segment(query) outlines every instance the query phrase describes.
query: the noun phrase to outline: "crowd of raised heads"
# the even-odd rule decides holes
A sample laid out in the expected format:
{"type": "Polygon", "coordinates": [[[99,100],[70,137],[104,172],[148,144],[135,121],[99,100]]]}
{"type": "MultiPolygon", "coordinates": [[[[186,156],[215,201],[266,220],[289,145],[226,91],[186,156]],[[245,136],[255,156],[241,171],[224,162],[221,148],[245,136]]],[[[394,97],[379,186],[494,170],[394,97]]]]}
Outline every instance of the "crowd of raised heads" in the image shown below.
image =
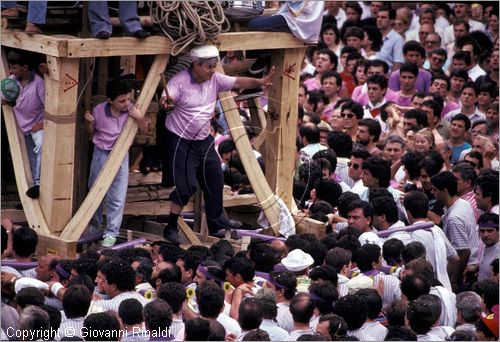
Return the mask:
{"type": "MultiPolygon", "coordinates": [[[[184,249],[163,240],[148,246],[117,250],[85,251],[72,261],[50,255],[39,255],[34,268],[15,269],[2,264],[1,340],[88,340],[268,341],[272,340],[331,341],[445,341],[498,340],[499,173],[498,120],[498,4],[493,2],[429,2],[327,1],[317,45],[309,49],[302,68],[298,92],[297,153],[293,197],[303,215],[324,223],[324,232],[290,235],[286,239],[252,240],[247,250],[236,251],[232,243],[224,238],[208,247],[194,246],[184,249]]],[[[224,120],[220,117],[211,124],[226,182],[236,194],[253,192],[233,141],[224,137],[224,120]]],[[[39,240],[34,229],[15,226],[7,219],[2,220],[2,261],[13,260],[21,264],[31,262],[39,240]]],[[[241,100],[241,114],[253,145],[260,141],[241,100]]],[[[254,151],[263,169],[264,158],[254,151]]],[[[230,62],[230,52],[222,62],[230,62]]]]}

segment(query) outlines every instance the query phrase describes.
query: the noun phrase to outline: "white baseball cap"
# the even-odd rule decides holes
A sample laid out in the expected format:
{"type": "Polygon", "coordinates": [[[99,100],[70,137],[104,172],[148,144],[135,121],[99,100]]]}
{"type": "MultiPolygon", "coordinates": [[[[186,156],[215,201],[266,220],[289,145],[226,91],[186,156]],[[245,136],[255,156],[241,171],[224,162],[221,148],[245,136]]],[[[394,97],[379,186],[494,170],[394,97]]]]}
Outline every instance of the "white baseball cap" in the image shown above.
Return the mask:
{"type": "Polygon", "coordinates": [[[295,249],[288,253],[287,257],[282,260],[282,264],[290,271],[295,272],[299,272],[304,270],[313,264],[314,262],[313,258],[309,254],[304,252],[300,249],[295,249]]]}

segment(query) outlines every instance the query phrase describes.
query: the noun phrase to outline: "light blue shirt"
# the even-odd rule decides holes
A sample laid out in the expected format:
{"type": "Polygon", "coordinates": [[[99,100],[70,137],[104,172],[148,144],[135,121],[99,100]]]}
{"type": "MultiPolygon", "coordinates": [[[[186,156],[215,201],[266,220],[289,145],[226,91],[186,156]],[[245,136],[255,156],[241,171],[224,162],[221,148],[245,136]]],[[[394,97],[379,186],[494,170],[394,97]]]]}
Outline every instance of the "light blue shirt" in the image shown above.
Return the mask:
{"type": "Polygon", "coordinates": [[[287,331],[283,329],[278,326],[277,322],[274,321],[269,319],[263,319],[262,324],[261,322],[260,329],[261,329],[265,331],[269,334],[271,341],[289,341],[290,339],[290,335],[287,331]]]}
{"type": "Polygon", "coordinates": [[[403,50],[404,40],[401,35],[392,30],[383,39],[383,43],[382,47],[380,51],[377,55],[377,59],[383,60],[389,64],[391,70],[394,63],[404,63],[403,50]]]}

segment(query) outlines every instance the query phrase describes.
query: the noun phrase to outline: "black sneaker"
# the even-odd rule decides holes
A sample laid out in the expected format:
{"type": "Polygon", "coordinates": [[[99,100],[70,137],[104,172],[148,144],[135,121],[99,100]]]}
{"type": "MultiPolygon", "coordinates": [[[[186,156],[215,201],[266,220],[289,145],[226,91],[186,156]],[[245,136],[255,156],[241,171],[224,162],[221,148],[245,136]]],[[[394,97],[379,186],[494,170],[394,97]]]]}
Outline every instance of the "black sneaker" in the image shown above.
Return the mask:
{"type": "Polygon", "coordinates": [[[209,233],[212,234],[217,232],[222,229],[239,229],[243,224],[239,221],[234,220],[226,218],[224,219],[211,220],[207,219],[207,224],[209,229],[209,233]]]}
{"type": "Polygon", "coordinates": [[[272,60],[268,57],[258,57],[256,61],[252,64],[248,70],[252,75],[255,75],[263,73],[267,68],[271,61],[272,60]]]}
{"type": "Polygon", "coordinates": [[[180,245],[181,240],[180,239],[179,231],[177,227],[175,228],[171,228],[167,225],[166,225],[163,231],[163,237],[167,240],[171,242],[176,245],[180,245]]]}
{"type": "Polygon", "coordinates": [[[140,39],[144,39],[151,36],[151,33],[145,30],[141,29],[132,34],[132,36],[137,38],[140,39]]]}
{"type": "Polygon", "coordinates": [[[111,33],[106,31],[105,31],[102,31],[98,32],[96,36],[94,37],[98,39],[104,39],[102,40],[109,39],[111,35],[111,33]]]}
{"type": "Polygon", "coordinates": [[[34,199],[38,198],[40,193],[39,189],[39,185],[36,185],[31,187],[26,191],[26,195],[31,198],[34,199]]]}

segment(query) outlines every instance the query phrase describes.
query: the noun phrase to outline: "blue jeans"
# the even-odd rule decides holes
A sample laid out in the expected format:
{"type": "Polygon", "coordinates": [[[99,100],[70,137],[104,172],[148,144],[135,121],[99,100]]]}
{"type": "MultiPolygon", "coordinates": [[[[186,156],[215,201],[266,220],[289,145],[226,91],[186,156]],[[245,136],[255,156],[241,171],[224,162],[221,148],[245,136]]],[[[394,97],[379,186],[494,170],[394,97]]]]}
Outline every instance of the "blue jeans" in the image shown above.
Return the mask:
{"type": "MultiPolygon", "coordinates": [[[[116,237],[118,235],[122,221],[128,185],[129,165],[129,158],[127,154],[122,163],[117,174],[114,179],[103,201],[98,208],[91,220],[90,224],[95,227],[100,228],[102,223],[102,210],[104,205],[106,205],[107,228],[103,234],[116,237]]],[[[107,151],[94,147],[93,155],[90,170],[89,180],[88,184],[90,189],[95,182],[99,173],[103,167],[111,151],[107,151]]]]}
{"type": "MultiPolygon", "coordinates": [[[[109,14],[108,3],[107,1],[89,1],[89,5],[88,10],[90,27],[93,35],[96,36],[99,32],[104,31],[110,33],[112,32],[112,27],[109,14]]],[[[128,34],[132,34],[141,29],[140,20],[137,13],[137,3],[134,1],[119,1],[119,19],[125,33],[128,34]]]]}
{"type": "MultiPolygon", "coordinates": [[[[31,23],[39,24],[43,24],[45,23],[47,8],[47,1],[28,1],[28,12],[27,21],[31,23]]],[[[4,9],[15,8],[16,6],[16,1],[2,1],[0,6],[4,9]]]]}
{"type": "Polygon", "coordinates": [[[251,20],[248,24],[248,31],[256,31],[279,32],[291,32],[286,21],[282,15],[275,15],[271,16],[265,16],[257,17],[251,20]]]}
{"type": "MultiPolygon", "coordinates": [[[[272,16],[263,16],[257,17],[251,20],[248,24],[248,30],[251,31],[281,32],[291,32],[286,21],[282,15],[274,15],[272,16]]],[[[254,50],[246,52],[249,58],[271,58],[271,50],[254,50]]]]}
{"type": "Polygon", "coordinates": [[[43,133],[42,129],[34,134],[37,139],[33,139],[33,134],[24,135],[25,139],[29,162],[32,175],[32,178],[35,186],[40,184],[41,162],[43,133]]]}

